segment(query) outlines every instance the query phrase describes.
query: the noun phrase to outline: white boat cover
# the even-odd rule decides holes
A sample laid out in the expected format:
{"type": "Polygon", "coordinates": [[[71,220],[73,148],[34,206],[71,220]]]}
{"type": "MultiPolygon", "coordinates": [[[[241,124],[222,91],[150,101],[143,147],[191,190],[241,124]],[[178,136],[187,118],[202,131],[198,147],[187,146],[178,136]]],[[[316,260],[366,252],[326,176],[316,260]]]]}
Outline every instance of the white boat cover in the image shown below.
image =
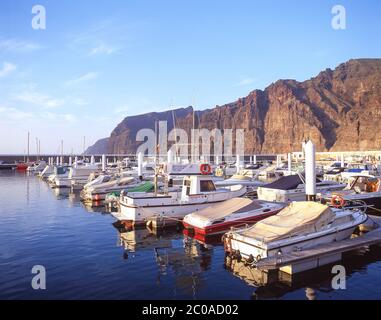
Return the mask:
{"type": "Polygon", "coordinates": [[[237,174],[235,175],[234,175],[228,179],[227,178],[228,182],[230,180],[237,180],[246,181],[250,181],[252,180],[249,176],[237,174]]]}
{"type": "Polygon", "coordinates": [[[260,201],[254,201],[247,198],[233,198],[206,208],[197,212],[191,213],[192,216],[204,221],[208,220],[213,220],[225,217],[233,213],[239,213],[246,212],[250,210],[256,210],[261,208],[260,201]]]}
{"type": "Polygon", "coordinates": [[[92,185],[91,188],[94,188],[92,189],[97,190],[105,188],[114,187],[132,184],[135,180],[135,178],[133,177],[125,177],[110,181],[104,183],[92,185]]]}
{"type": "Polygon", "coordinates": [[[291,204],[276,215],[265,219],[257,223],[257,224],[241,233],[242,236],[256,239],[265,242],[269,242],[286,238],[298,235],[303,235],[319,231],[324,226],[325,226],[334,220],[334,214],[328,206],[314,202],[293,202],[291,204]]]}

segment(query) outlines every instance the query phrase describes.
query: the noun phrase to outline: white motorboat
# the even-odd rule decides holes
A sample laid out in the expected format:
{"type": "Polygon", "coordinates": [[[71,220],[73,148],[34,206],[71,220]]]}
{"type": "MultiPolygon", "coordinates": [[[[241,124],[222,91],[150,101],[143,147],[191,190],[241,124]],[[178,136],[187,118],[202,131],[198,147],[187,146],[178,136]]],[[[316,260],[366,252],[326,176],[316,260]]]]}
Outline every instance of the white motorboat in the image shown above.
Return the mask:
{"type": "Polygon", "coordinates": [[[55,166],[53,170],[53,173],[50,175],[49,176],[47,180],[49,184],[53,187],[55,187],[55,181],[58,177],[58,179],[67,178],[69,174],[69,168],[71,167],[65,166],[55,166]]]}
{"type": "Polygon", "coordinates": [[[44,180],[48,178],[48,177],[54,173],[54,166],[52,165],[48,165],[39,173],[39,177],[44,180]]]}
{"type": "Polygon", "coordinates": [[[181,191],[171,191],[163,193],[147,192],[129,192],[127,195],[121,194],[119,203],[120,207],[120,212],[112,213],[116,219],[133,224],[140,224],[145,223],[150,218],[157,216],[169,219],[182,219],[186,214],[200,210],[217,203],[236,197],[243,196],[246,192],[246,187],[242,185],[236,185],[217,188],[211,175],[211,168],[206,164],[197,165],[191,164],[185,167],[183,166],[171,165],[168,171],[170,176],[184,176],[183,183],[181,191]]]}
{"type": "MultiPolygon", "coordinates": [[[[301,201],[305,200],[305,182],[303,174],[298,174],[300,175],[285,176],[271,183],[261,187],[258,187],[257,193],[258,195],[258,199],[268,201],[284,202],[301,201]]],[[[320,193],[328,191],[342,190],[347,185],[331,181],[322,181],[317,179],[316,186],[317,192],[320,193]]]]}
{"type": "Polygon", "coordinates": [[[341,173],[341,177],[342,181],[347,182],[349,178],[353,177],[354,176],[359,173],[366,175],[378,175],[377,167],[374,165],[370,163],[350,163],[345,170],[341,173]]]}
{"type": "Polygon", "coordinates": [[[127,188],[132,188],[140,185],[143,183],[139,179],[132,177],[128,177],[110,178],[107,176],[102,175],[92,182],[86,185],[80,194],[82,201],[103,201],[108,193],[121,191],[127,188]],[[102,180],[107,182],[98,183],[98,182],[102,180]]]}
{"type": "Polygon", "coordinates": [[[237,255],[249,261],[255,262],[264,258],[279,257],[285,254],[312,248],[319,245],[342,240],[349,238],[357,227],[362,224],[367,220],[367,216],[362,210],[354,210],[331,208],[323,204],[314,202],[294,202],[277,214],[261,221],[249,228],[241,229],[237,231],[231,231],[224,235],[224,246],[226,251],[237,255]]]}
{"type": "Polygon", "coordinates": [[[42,161],[39,161],[35,163],[31,166],[30,165],[27,169],[27,171],[32,172],[37,172],[37,173],[41,172],[45,169],[47,165],[45,161],[41,160],[42,161]]]}
{"type": "Polygon", "coordinates": [[[242,185],[246,186],[247,190],[247,192],[256,192],[259,186],[261,186],[265,185],[265,182],[263,182],[249,176],[240,174],[236,174],[229,178],[224,180],[214,180],[215,182],[216,187],[223,187],[237,185],[242,185]]]}
{"type": "Polygon", "coordinates": [[[352,176],[346,188],[340,191],[327,192],[322,194],[318,195],[320,198],[330,202],[334,205],[341,206],[353,206],[366,204],[369,211],[376,211],[381,210],[381,178],[370,175],[363,174],[361,173],[357,173],[352,176]]]}
{"type": "Polygon", "coordinates": [[[69,168],[69,170],[68,175],[60,176],[55,177],[53,184],[57,187],[68,187],[75,186],[79,185],[82,186],[86,184],[91,173],[100,170],[99,165],[95,164],[93,165],[89,164],[87,165],[79,166],[77,165],[73,165],[75,166],[69,168]]]}
{"type": "Polygon", "coordinates": [[[277,213],[285,207],[285,204],[255,200],[251,200],[247,198],[233,198],[214,205],[199,211],[186,215],[183,220],[183,224],[185,228],[193,230],[196,233],[205,236],[213,235],[226,232],[230,228],[249,224],[253,224],[261,220],[277,213]]]}

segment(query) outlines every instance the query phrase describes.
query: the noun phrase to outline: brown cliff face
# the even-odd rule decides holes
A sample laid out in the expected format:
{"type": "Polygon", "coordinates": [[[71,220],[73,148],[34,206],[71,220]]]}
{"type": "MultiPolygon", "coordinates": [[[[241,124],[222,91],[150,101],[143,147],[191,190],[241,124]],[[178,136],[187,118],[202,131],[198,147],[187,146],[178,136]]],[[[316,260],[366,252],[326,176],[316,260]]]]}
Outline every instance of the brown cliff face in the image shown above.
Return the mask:
{"type": "MultiPolygon", "coordinates": [[[[381,149],[381,132],[378,128],[381,120],[381,59],[360,59],[350,61],[339,66],[334,70],[327,69],[314,78],[303,82],[299,82],[292,80],[280,80],[272,84],[263,91],[259,90],[252,91],[247,97],[241,98],[236,102],[206,110],[196,112],[196,128],[205,128],[209,129],[218,128],[245,129],[245,154],[262,153],[282,153],[301,149],[301,141],[309,137],[315,142],[318,151],[376,150],[381,149]]],[[[135,153],[137,147],[140,143],[135,142],[137,131],[142,128],[154,128],[156,120],[168,120],[168,130],[173,129],[173,119],[171,111],[127,117],[118,125],[109,138],[108,153],[135,153]]],[[[184,129],[189,133],[193,125],[193,108],[175,109],[176,127],[184,129]]]]}

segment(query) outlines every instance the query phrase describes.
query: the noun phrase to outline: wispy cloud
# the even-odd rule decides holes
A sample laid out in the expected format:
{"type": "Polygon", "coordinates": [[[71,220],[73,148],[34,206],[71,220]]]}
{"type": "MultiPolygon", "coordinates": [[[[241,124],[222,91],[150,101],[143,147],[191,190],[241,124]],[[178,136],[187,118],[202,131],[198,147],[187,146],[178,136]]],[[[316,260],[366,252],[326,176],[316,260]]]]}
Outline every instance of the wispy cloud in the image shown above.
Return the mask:
{"type": "Polygon", "coordinates": [[[16,65],[13,64],[8,62],[4,62],[3,65],[3,66],[0,70],[0,78],[3,77],[5,77],[11,73],[17,68],[16,65]]]}
{"type": "Polygon", "coordinates": [[[63,105],[65,100],[53,98],[47,95],[31,90],[32,91],[27,91],[19,94],[14,97],[15,100],[35,105],[46,108],[55,108],[63,105]]]}
{"type": "Polygon", "coordinates": [[[5,119],[14,120],[29,120],[33,118],[33,114],[30,112],[28,112],[22,111],[12,107],[1,107],[0,105],[0,114],[2,119],[7,118],[5,119]]]}
{"type": "Polygon", "coordinates": [[[247,86],[253,84],[255,81],[255,79],[249,77],[242,79],[242,80],[235,84],[235,86],[247,86]]]}
{"type": "Polygon", "coordinates": [[[95,55],[102,54],[109,55],[117,51],[117,49],[116,48],[109,45],[105,43],[101,42],[95,47],[90,50],[89,54],[91,55],[95,55]]]}
{"type": "Polygon", "coordinates": [[[78,50],[85,53],[88,56],[109,56],[118,52],[128,44],[131,42],[131,27],[123,22],[112,19],[107,19],[96,24],[78,33],[68,35],[68,45],[71,49],[78,50]]]}
{"type": "Polygon", "coordinates": [[[3,40],[0,40],[0,51],[5,52],[18,52],[18,53],[34,51],[38,50],[42,48],[42,46],[34,42],[16,39],[7,39],[3,40]]]}
{"type": "Polygon", "coordinates": [[[0,112],[1,120],[9,120],[20,121],[24,120],[33,121],[31,120],[37,121],[46,120],[53,121],[61,123],[63,121],[67,123],[72,123],[78,120],[75,115],[68,113],[56,113],[47,111],[39,112],[29,112],[25,111],[12,107],[8,107],[0,106],[0,112]]]}
{"type": "Polygon", "coordinates": [[[64,86],[71,86],[75,85],[92,80],[97,79],[98,75],[96,72],[89,72],[79,77],[65,82],[64,86]]]}
{"type": "Polygon", "coordinates": [[[45,112],[39,114],[41,118],[56,121],[64,121],[70,123],[76,122],[77,118],[75,115],[66,113],[64,114],[49,112],[45,112]]]}
{"type": "Polygon", "coordinates": [[[123,107],[118,107],[114,109],[114,114],[119,114],[117,115],[121,114],[126,113],[131,109],[127,106],[121,106],[123,107]]]}

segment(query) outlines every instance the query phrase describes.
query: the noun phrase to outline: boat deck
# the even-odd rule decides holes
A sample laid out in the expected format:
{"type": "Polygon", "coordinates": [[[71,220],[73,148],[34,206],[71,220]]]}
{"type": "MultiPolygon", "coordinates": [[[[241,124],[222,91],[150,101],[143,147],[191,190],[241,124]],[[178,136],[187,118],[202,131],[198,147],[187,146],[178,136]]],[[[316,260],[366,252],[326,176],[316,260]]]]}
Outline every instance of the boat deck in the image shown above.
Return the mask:
{"type": "Polygon", "coordinates": [[[310,249],[283,255],[281,257],[273,258],[265,258],[256,263],[256,267],[260,270],[275,270],[287,266],[301,263],[308,260],[315,259],[324,258],[324,257],[351,251],[364,247],[381,243],[381,217],[368,215],[370,219],[379,225],[379,227],[360,236],[342,241],[320,245],[310,249]]]}

